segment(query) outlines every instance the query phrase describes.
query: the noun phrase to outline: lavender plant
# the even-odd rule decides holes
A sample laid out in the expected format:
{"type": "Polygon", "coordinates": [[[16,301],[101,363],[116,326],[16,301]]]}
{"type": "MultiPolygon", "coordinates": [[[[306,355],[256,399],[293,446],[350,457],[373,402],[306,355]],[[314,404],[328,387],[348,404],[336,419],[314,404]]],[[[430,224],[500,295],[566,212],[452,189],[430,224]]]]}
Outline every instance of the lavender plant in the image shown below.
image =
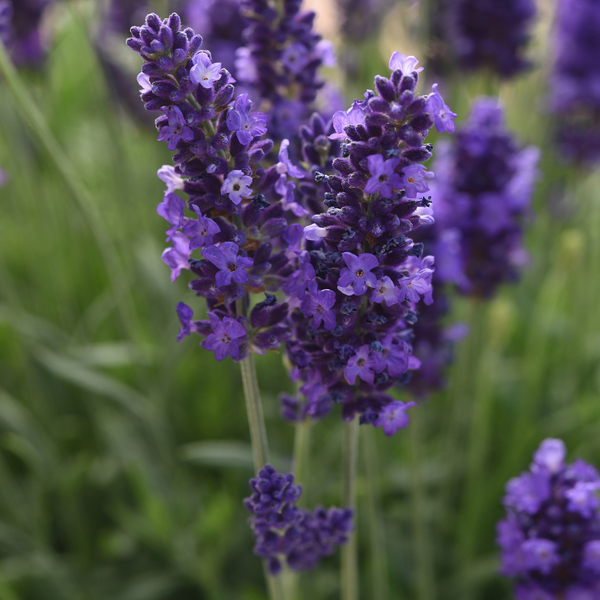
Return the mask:
{"type": "Polygon", "coordinates": [[[566,1],[562,0],[558,3],[555,23],[554,40],[555,59],[550,83],[551,87],[550,108],[556,115],[558,123],[557,138],[559,148],[563,156],[568,160],[587,164],[595,164],[600,158],[600,95],[597,91],[600,80],[600,14],[596,0],[582,0],[566,1]]]}
{"type": "Polygon", "coordinates": [[[521,600],[592,600],[600,594],[600,482],[598,471],[591,465],[578,458],[571,464],[565,464],[566,449],[564,443],[557,439],[545,439],[535,453],[530,469],[508,482],[503,502],[507,511],[507,518],[499,522],[497,542],[501,549],[502,564],[501,573],[516,579],[515,595],[521,600]]]}

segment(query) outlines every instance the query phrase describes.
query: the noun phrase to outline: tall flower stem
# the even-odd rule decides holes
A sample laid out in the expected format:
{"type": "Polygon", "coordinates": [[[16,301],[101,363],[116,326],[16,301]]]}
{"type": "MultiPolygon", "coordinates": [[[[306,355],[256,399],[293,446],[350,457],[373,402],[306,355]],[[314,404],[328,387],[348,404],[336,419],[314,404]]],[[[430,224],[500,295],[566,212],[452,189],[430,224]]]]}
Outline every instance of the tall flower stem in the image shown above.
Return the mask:
{"type": "MultiPolygon", "coordinates": [[[[240,363],[241,373],[249,425],[255,472],[259,471],[269,460],[269,449],[256,370],[253,354],[250,352],[240,363]]],[[[272,576],[268,571],[266,565],[262,564],[271,600],[284,600],[283,588],[281,578],[272,576]]],[[[237,307],[239,314],[245,314],[247,310],[245,300],[240,300],[237,307]]]]}
{"type": "Polygon", "coordinates": [[[295,432],[293,458],[293,472],[297,481],[303,485],[303,502],[307,504],[307,479],[309,452],[310,442],[311,422],[309,418],[296,425],[295,432]]]}
{"type": "MultiPolygon", "coordinates": [[[[359,422],[357,417],[351,421],[344,424],[343,453],[343,506],[356,510],[356,477],[358,446],[358,432],[359,422]]],[[[347,544],[342,547],[341,552],[341,600],[358,600],[359,595],[356,526],[357,520],[355,516],[355,530],[351,535],[347,544]]]]}

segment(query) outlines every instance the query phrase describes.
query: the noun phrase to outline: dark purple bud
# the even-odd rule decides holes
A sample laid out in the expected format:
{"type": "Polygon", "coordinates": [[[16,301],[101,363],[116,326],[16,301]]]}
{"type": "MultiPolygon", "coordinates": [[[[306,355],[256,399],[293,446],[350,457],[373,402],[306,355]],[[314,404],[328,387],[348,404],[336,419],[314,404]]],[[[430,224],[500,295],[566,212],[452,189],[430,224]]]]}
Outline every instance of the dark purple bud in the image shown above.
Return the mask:
{"type": "Polygon", "coordinates": [[[287,220],[282,217],[280,218],[276,218],[270,219],[265,222],[260,229],[260,235],[269,238],[281,234],[287,226],[287,220]]]}
{"type": "Polygon", "coordinates": [[[413,162],[423,162],[429,159],[433,155],[429,151],[424,148],[410,148],[402,152],[402,156],[413,162]]]}
{"type": "Polygon", "coordinates": [[[221,108],[227,106],[232,100],[235,89],[232,84],[228,84],[216,94],[213,101],[215,108],[221,108]]]}
{"type": "Polygon", "coordinates": [[[394,101],[396,95],[394,87],[388,79],[380,76],[375,76],[375,85],[377,90],[382,98],[389,102],[394,101]]]}

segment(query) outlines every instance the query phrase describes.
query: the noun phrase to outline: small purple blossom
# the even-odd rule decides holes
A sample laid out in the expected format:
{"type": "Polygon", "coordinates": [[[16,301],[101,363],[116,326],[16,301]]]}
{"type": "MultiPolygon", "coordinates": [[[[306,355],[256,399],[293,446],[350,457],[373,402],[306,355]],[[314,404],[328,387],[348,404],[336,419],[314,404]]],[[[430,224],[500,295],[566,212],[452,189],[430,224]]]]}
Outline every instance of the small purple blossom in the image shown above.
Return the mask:
{"type": "Polygon", "coordinates": [[[167,184],[167,192],[171,193],[177,190],[184,190],[184,179],[176,172],[174,167],[169,165],[165,165],[157,171],[158,177],[167,184]]]}
{"type": "Polygon", "coordinates": [[[189,269],[189,259],[191,252],[189,248],[189,239],[182,233],[177,231],[172,234],[171,239],[173,246],[168,248],[163,251],[161,258],[171,269],[171,281],[174,282],[177,277],[181,274],[182,269],[189,269]]]}
{"type": "Polygon", "coordinates": [[[398,303],[400,290],[395,286],[393,282],[388,276],[385,276],[378,280],[377,284],[372,293],[371,297],[371,301],[378,303],[385,301],[386,305],[390,306],[394,304],[398,303]]]}
{"type": "Polygon", "coordinates": [[[357,125],[364,124],[365,120],[365,110],[363,106],[363,101],[355,100],[351,108],[346,111],[338,111],[333,116],[332,121],[335,131],[335,133],[328,135],[329,139],[334,140],[341,139],[345,139],[347,135],[344,128],[349,125],[357,125]]]}
{"type": "MultiPolygon", "coordinates": [[[[399,174],[393,171],[399,165],[399,158],[391,158],[385,161],[381,154],[374,154],[367,157],[367,163],[371,176],[365,186],[365,192],[369,194],[380,193],[383,198],[392,198],[394,189],[401,189],[403,181],[399,174]]],[[[421,165],[415,165],[417,168],[421,165]]],[[[413,167],[407,167],[408,170],[413,167]]]]}
{"type": "Polygon", "coordinates": [[[600,576],[600,539],[598,540],[593,540],[585,544],[583,552],[583,559],[582,566],[600,576]]]}
{"type": "Polygon", "coordinates": [[[399,401],[393,401],[383,407],[373,424],[377,428],[382,427],[384,434],[388,437],[393,436],[398,430],[406,427],[409,422],[409,418],[406,412],[409,408],[416,406],[416,402],[410,402],[406,403],[399,401]]]}
{"type": "Polygon", "coordinates": [[[429,187],[426,181],[426,178],[433,178],[433,173],[426,170],[423,165],[411,165],[404,168],[401,183],[405,189],[407,198],[416,198],[419,193],[423,193],[429,191],[429,187]]]}
{"type": "Polygon", "coordinates": [[[556,543],[546,539],[530,538],[522,543],[521,547],[525,568],[531,570],[539,570],[541,573],[548,574],[553,567],[560,562],[557,552],[558,547],[556,543]]]}
{"type": "Polygon", "coordinates": [[[230,131],[235,131],[240,144],[249,145],[253,138],[263,136],[267,131],[266,123],[267,121],[267,115],[260,112],[256,112],[250,113],[252,103],[247,94],[242,94],[236,98],[233,106],[229,109],[226,120],[227,126],[230,131]]]}
{"type": "Polygon", "coordinates": [[[306,176],[303,170],[292,163],[289,157],[289,147],[290,143],[288,139],[283,139],[280,146],[278,158],[279,161],[276,166],[276,169],[279,174],[287,174],[291,177],[302,179],[306,176]]]}
{"type": "Polygon", "coordinates": [[[348,267],[341,270],[339,279],[336,287],[344,294],[350,296],[355,295],[359,296],[365,293],[368,287],[375,288],[377,284],[377,276],[370,271],[379,266],[379,262],[374,255],[367,253],[363,253],[358,256],[349,252],[345,252],[341,255],[348,267]]]}
{"type": "Polygon", "coordinates": [[[516,510],[531,514],[536,513],[540,506],[551,494],[549,477],[547,473],[542,471],[538,471],[534,473],[525,472],[518,477],[512,479],[507,483],[506,490],[507,493],[504,501],[507,506],[514,507],[516,510]]]}
{"type": "Polygon", "coordinates": [[[209,312],[208,316],[213,333],[209,334],[202,344],[203,348],[214,352],[216,361],[224,360],[228,354],[234,360],[240,360],[240,343],[246,336],[246,332],[243,326],[235,319],[225,316],[222,321],[216,314],[209,312]]]}
{"type": "Polygon", "coordinates": [[[426,109],[434,119],[436,128],[439,133],[447,132],[451,133],[455,131],[455,127],[454,120],[457,116],[444,102],[443,98],[437,90],[438,85],[437,83],[432,86],[433,91],[428,97],[426,105],[426,109]]]}
{"type": "Polygon", "coordinates": [[[420,61],[413,56],[407,56],[397,51],[394,51],[389,61],[389,68],[393,71],[400,70],[404,76],[414,72],[420,73],[419,72],[423,71],[423,67],[415,67],[420,61]]]}
{"type": "Polygon", "coordinates": [[[369,345],[363,345],[356,350],[356,354],[350,358],[344,372],[345,379],[350,385],[354,385],[357,376],[367,383],[372,384],[374,380],[375,373],[381,373],[385,368],[385,364],[381,357],[378,353],[371,351],[369,345]]]}
{"type": "Polygon", "coordinates": [[[295,42],[286,47],[282,54],[281,59],[286,68],[292,73],[297,74],[305,67],[310,58],[308,50],[305,45],[299,42],[295,42]]]}
{"type": "Polygon", "coordinates": [[[315,329],[319,327],[322,322],[325,329],[330,331],[334,329],[336,325],[336,318],[335,313],[331,310],[335,303],[336,299],[336,295],[334,291],[326,289],[326,290],[311,291],[307,294],[305,294],[302,302],[301,309],[302,313],[308,317],[313,317],[312,325],[315,329]]]}
{"type": "Polygon", "coordinates": [[[212,63],[209,55],[204,52],[200,52],[193,57],[193,65],[190,71],[190,79],[195,83],[200,85],[205,88],[212,88],[214,82],[216,82],[220,77],[221,63],[212,63]]]}
{"type": "Polygon", "coordinates": [[[328,236],[328,232],[327,228],[320,227],[316,224],[312,224],[305,227],[304,230],[304,234],[306,239],[312,241],[319,241],[328,236]]]}
{"type": "Polygon", "coordinates": [[[189,306],[182,302],[179,302],[176,307],[176,311],[181,324],[181,327],[176,340],[179,342],[193,331],[198,333],[198,329],[196,323],[191,321],[193,314],[193,310],[189,306]]]}
{"type": "Polygon", "coordinates": [[[188,219],[184,215],[185,202],[177,194],[167,192],[164,197],[163,201],[157,206],[157,213],[171,224],[171,227],[166,231],[167,237],[167,241],[170,240],[174,233],[179,229],[184,226],[188,219]]]}
{"type": "Polygon", "coordinates": [[[245,175],[243,171],[239,170],[234,170],[229,172],[221,187],[220,193],[224,195],[228,195],[230,200],[236,205],[240,203],[243,197],[251,195],[252,191],[250,187],[252,183],[252,177],[245,175]]]}
{"type": "Polygon", "coordinates": [[[591,517],[597,510],[600,505],[600,500],[597,493],[600,489],[600,484],[593,482],[586,482],[578,481],[573,488],[565,492],[565,496],[568,500],[567,509],[572,512],[576,512],[586,518],[591,517]]]}
{"type": "Polygon", "coordinates": [[[198,220],[189,219],[182,231],[190,240],[189,248],[192,251],[199,248],[212,245],[213,241],[213,236],[220,232],[219,226],[211,219],[202,215],[201,211],[196,205],[192,205],[193,210],[198,214],[198,220]]]}
{"type": "Polygon", "coordinates": [[[566,447],[563,441],[559,439],[553,439],[549,438],[544,440],[534,454],[534,464],[546,468],[552,474],[556,473],[564,467],[564,461],[566,454],[566,447]]]}
{"type": "Polygon", "coordinates": [[[187,125],[180,108],[176,106],[170,106],[167,108],[163,108],[163,111],[168,118],[168,126],[163,126],[160,130],[158,141],[168,141],[168,149],[172,151],[176,149],[179,142],[182,138],[186,142],[190,142],[194,139],[194,135],[192,131],[187,125]]]}
{"type": "Polygon", "coordinates": [[[205,247],[202,255],[219,269],[216,275],[216,283],[217,287],[223,287],[229,285],[233,282],[243,284],[247,282],[249,278],[245,269],[253,265],[253,259],[248,257],[238,256],[239,249],[238,245],[232,242],[225,242],[218,246],[213,246],[205,247]]]}

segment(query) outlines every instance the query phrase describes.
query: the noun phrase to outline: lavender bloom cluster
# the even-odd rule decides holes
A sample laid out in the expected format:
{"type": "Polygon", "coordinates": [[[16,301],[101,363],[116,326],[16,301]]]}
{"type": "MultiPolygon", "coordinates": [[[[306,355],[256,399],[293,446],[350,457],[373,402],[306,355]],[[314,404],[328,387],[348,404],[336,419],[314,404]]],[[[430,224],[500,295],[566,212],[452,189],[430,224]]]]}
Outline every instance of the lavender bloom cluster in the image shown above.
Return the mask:
{"type": "Polygon", "coordinates": [[[360,413],[361,422],[383,428],[385,435],[391,435],[408,423],[407,409],[415,404],[396,401],[384,392],[400,380],[407,380],[407,371],[419,367],[411,351],[412,326],[416,319],[415,307],[419,301],[432,302],[433,256],[423,256],[423,244],[414,244],[407,234],[423,224],[432,222],[432,216],[418,213],[430,200],[418,196],[428,191],[427,180],[433,176],[421,163],[431,158],[432,146],[424,141],[434,123],[440,132],[453,131],[455,114],[444,104],[435,84],[432,94],[420,96],[415,93],[418,77],[417,59],[394,52],[390,61],[391,78],[377,77],[375,81],[376,93],[369,91],[347,111],[337,112],[333,119],[334,132],[329,138],[342,140],[342,157],[334,160],[335,175],[317,175],[329,187],[324,199],[328,210],[312,217],[313,224],[304,229],[309,248],[299,253],[300,266],[282,286],[289,296],[293,336],[286,344],[292,379],[301,383],[300,390],[306,400],[302,403],[296,398],[284,397],[283,415],[289,419],[318,418],[328,413],[334,403],[341,403],[344,420],[350,420],[360,413]]]}
{"type": "Polygon", "coordinates": [[[523,52],[529,39],[529,32],[536,12],[534,0],[504,0],[500,2],[493,0],[448,0],[446,8],[448,19],[446,33],[462,68],[469,70],[482,69],[486,68],[502,77],[512,77],[525,69],[529,64],[523,57],[523,52]]]}
{"type": "Polygon", "coordinates": [[[22,64],[37,65],[43,59],[45,51],[40,32],[40,24],[44,11],[54,0],[0,0],[0,39],[9,48],[11,56],[15,63],[22,64]]]}
{"type": "Polygon", "coordinates": [[[242,0],[242,12],[247,24],[244,34],[245,45],[237,51],[236,76],[253,90],[251,95],[261,100],[261,108],[269,114],[268,128],[273,139],[292,138],[297,132],[298,128],[310,115],[318,91],[325,83],[318,78],[318,70],[322,65],[335,66],[335,58],[332,45],[313,31],[314,11],[301,11],[302,0],[283,0],[280,13],[266,0],[242,0]]]}
{"type": "Polygon", "coordinates": [[[504,504],[507,510],[507,518],[498,523],[498,543],[502,552],[502,574],[517,578],[516,595],[520,600],[594,600],[600,596],[600,478],[597,469],[578,458],[570,465],[565,463],[566,450],[563,441],[556,439],[545,439],[535,453],[530,469],[507,483],[504,504]]]}
{"type": "Polygon", "coordinates": [[[353,510],[347,509],[317,507],[311,512],[295,506],[302,492],[301,485],[294,484],[294,477],[291,473],[286,475],[280,474],[270,465],[266,465],[259,472],[257,477],[250,480],[252,495],[244,500],[245,507],[254,515],[249,519],[256,541],[254,552],[267,561],[269,570],[274,576],[280,572],[283,560],[291,568],[297,571],[314,569],[322,558],[332,554],[338,546],[346,543],[353,528],[353,510]]]}
{"type": "Polygon", "coordinates": [[[488,298],[494,294],[500,284],[518,279],[518,271],[528,260],[522,245],[522,231],[524,218],[529,212],[534,183],[537,176],[538,149],[534,147],[520,148],[512,135],[505,127],[502,108],[498,106],[496,98],[480,98],[475,101],[468,120],[457,132],[454,145],[440,142],[435,166],[436,180],[433,195],[436,208],[436,226],[440,233],[432,252],[438,257],[436,276],[440,282],[456,284],[461,292],[475,297],[488,298]]]}
{"type": "Polygon", "coordinates": [[[134,27],[128,45],[145,60],[139,80],[144,108],[162,112],[156,121],[160,141],[165,141],[174,154],[175,167],[165,166],[157,174],[168,184],[164,199],[156,210],[169,224],[167,239],[172,245],[164,251],[162,259],[171,268],[173,281],[186,269],[198,277],[189,283],[193,292],[207,299],[209,321],[192,321],[192,309],[181,302],[176,308],[182,325],[179,338],[194,332],[206,336],[202,346],[214,352],[218,361],[230,355],[235,361],[244,358],[250,348],[259,354],[276,348],[289,337],[290,329],[282,324],[288,309],[286,304],[279,305],[270,293],[246,317],[239,305],[246,303],[248,292],[276,291],[292,269],[285,251],[274,251],[274,245],[283,245],[289,233],[281,191],[297,168],[289,161],[286,141],[281,144],[278,163],[262,169],[261,161],[273,146],[273,140],[260,138],[266,133],[266,115],[252,110],[252,103],[246,93],[235,97],[231,74],[218,63],[214,63],[209,52],[201,50],[202,38],[189,28],[182,30],[179,16],[174,14],[163,21],[151,13],[142,27],[134,27]],[[187,204],[175,191],[183,191],[188,197],[187,204]],[[191,255],[200,250],[200,259],[191,255]]]}
{"type": "Polygon", "coordinates": [[[600,158],[600,8],[597,0],[560,0],[558,4],[555,24],[554,40],[555,60],[551,81],[552,91],[550,101],[551,107],[558,117],[558,144],[563,155],[569,160],[585,163],[596,163],[600,158]]]}

